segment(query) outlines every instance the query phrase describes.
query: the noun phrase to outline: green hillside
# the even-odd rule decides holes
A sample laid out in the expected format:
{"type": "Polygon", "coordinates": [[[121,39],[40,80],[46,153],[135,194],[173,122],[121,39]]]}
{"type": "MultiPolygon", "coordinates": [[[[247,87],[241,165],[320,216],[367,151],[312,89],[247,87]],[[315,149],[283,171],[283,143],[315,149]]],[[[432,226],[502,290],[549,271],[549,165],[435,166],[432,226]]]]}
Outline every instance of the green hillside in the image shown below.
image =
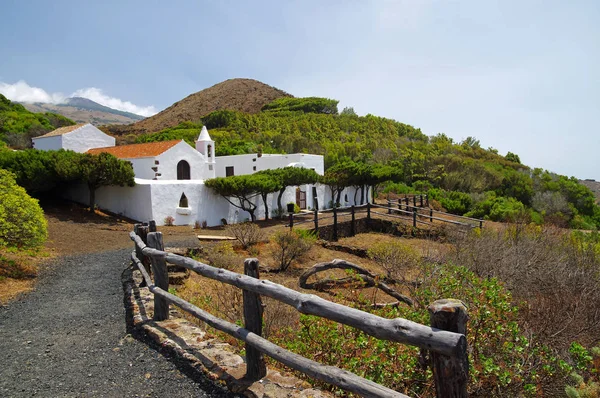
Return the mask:
{"type": "Polygon", "coordinates": [[[50,113],[34,113],[27,110],[20,104],[12,102],[0,93],[0,140],[6,143],[13,148],[24,148],[31,147],[31,138],[42,135],[57,128],[75,124],[73,121],[61,115],[50,113]]]}
{"type": "Polygon", "coordinates": [[[185,122],[157,133],[128,137],[133,142],[147,142],[185,138],[192,146],[204,123],[209,129],[211,136],[216,142],[216,156],[259,152],[268,153],[287,153],[304,152],[324,155],[326,169],[336,166],[360,163],[369,166],[386,165],[394,170],[387,184],[383,184],[384,192],[397,193],[428,192],[438,205],[450,212],[499,221],[509,221],[519,219],[540,223],[545,222],[576,228],[593,229],[600,227],[600,210],[590,189],[580,184],[578,180],[521,164],[518,155],[510,152],[503,156],[494,148],[483,149],[475,138],[470,137],[461,142],[455,142],[444,134],[428,137],[417,128],[389,119],[371,115],[357,116],[351,108],[337,112],[337,101],[318,98],[286,98],[266,105],[261,113],[253,114],[224,110],[212,112],[197,122],[185,122]]]}

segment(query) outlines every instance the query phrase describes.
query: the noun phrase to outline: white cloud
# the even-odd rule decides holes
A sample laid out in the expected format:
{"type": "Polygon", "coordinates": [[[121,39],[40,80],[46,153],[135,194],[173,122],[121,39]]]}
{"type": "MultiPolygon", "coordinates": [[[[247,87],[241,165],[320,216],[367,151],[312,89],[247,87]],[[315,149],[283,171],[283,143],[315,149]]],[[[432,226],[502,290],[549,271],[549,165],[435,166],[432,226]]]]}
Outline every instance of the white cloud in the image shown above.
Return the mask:
{"type": "Polygon", "coordinates": [[[124,101],[120,99],[109,96],[103,93],[101,89],[93,87],[80,89],[72,93],[71,97],[81,97],[86,98],[108,107],[119,110],[129,112],[143,116],[151,116],[157,113],[155,106],[140,107],[128,101],[124,101]]]}
{"type": "MultiPolygon", "coordinates": [[[[0,82],[0,93],[4,95],[11,100],[20,102],[31,103],[36,103],[34,102],[57,104],[64,102],[68,97],[61,93],[49,93],[41,88],[31,86],[22,80],[12,84],[0,82]]],[[[108,96],[99,88],[92,87],[76,90],[70,97],[76,96],[86,98],[108,107],[118,110],[129,112],[143,116],[151,116],[157,113],[156,107],[152,106],[142,107],[121,99],[108,96]]]]}
{"type": "Polygon", "coordinates": [[[9,99],[13,101],[32,103],[36,102],[57,104],[63,102],[67,97],[61,93],[53,93],[51,94],[40,88],[29,86],[25,81],[21,80],[13,84],[8,84],[0,81],[0,93],[4,95],[9,99]]]}

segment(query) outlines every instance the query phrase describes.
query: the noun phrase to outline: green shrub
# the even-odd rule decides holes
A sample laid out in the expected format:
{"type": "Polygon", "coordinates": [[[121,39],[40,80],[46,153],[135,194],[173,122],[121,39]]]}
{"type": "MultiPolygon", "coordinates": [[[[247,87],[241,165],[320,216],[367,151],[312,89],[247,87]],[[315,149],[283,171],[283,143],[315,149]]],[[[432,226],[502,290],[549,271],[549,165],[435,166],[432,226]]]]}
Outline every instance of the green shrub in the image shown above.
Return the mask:
{"type": "Polygon", "coordinates": [[[33,199],[26,193],[25,189],[17,185],[13,174],[0,168],[0,246],[10,246],[28,248],[34,248],[42,245],[47,238],[47,222],[37,200],[33,199]]]}
{"type": "MultiPolygon", "coordinates": [[[[371,297],[348,297],[350,303],[358,299],[356,307],[386,318],[400,317],[424,324],[429,324],[428,305],[438,299],[457,297],[466,303],[469,313],[469,332],[467,336],[469,347],[470,375],[469,390],[473,396],[484,397],[517,396],[543,396],[543,392],[538,390],[545,380],[552,377],[566,377],[565,371],[570,370],[552,356],[549,350],[529,339],[517,324],[518,308],[512,301],[511,294],[495,279],[482,279],[465,268],[448,264],[440,266],[425,264],[422,274],[430,276],[421,281],[421,286],[413,291],[416,307],[401,306],[393,308],[373,309],[371,297]]],[[[297,353],[325,364],[338,366],[378,383],[411,396],[431,397],[432,374],[430,368],[423,369],[419,349],[388,341],[378,340],[356,329],[314,316],[302,315],[299,325],[275,336],[274,341],[297,353]]],[[[315,382],[325,388],[332,387],[315,382]]]]}
{"type": "Polygon", "coordinates": [[[285,111],[300,111],[304,113],[338,114],[338,110],[337,105],[339,101],[325,98],[313,97],[299,98],[287,97],[283,97],[275,100],[270,103],[263,106],[262,111],[278,111],[276,112],[285,111]]]}
{"type": "Polygon", "coordinates": [[[472,210],[465,214],[467,217],[482,218],[494,221],[514,221],[518,218],[526,215],[525,206],[517,200],[511,197],[497,197],[493,191],[486,193],[487,198],[483,201],[476,204],[472,210]]]}
{"type": "Polygon", "coordinates": [[[451,214],[462,215],[469,211],[472,207],[473,201],[470,195],[466,193],[455,191],[448,191],[441,189],[431,189],[427,192],[430,198],[439,201],[442,206],[451,214]]]}
{"type": "Polygon", "coordinates": [[[383,193],[387,193],[404,194],[412,193],[412,188],[403,183],[399,183],[391,182],[391,181],[384,185],[383,189],[383,193]]]}

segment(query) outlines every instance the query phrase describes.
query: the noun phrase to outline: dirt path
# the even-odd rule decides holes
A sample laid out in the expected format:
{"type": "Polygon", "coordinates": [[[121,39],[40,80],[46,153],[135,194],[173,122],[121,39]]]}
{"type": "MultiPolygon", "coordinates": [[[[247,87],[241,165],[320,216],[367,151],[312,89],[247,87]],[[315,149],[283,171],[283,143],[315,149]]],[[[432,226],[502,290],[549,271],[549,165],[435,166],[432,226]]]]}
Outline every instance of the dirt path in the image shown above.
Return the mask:
{"type": "Polygon", "coordinates": [[[126,329],[120,273],[127,265],[128,249],[64,257],[57,260],[42,274],[35,290],[20,300],[0,309],[0,351],[3,355],[0,370],[0,396],[113,396],[117,397],[158,396],[180,397],[199,396],[225,396],[224,392],[219,390],[206,380],[192,380],[178,370],[177,365],[152,348],[129,335],[126,329]]]}
{"type": "Polygon", "coordinates": [[[51,247],[55,246],[58,256],[43,266],[34,290],[0,309],[0,397],[60,396],[135,397],[141,396],[182,397],[216,397],[229,396],[205,378],[187,376],[177,362],[164,356],[158,350],[128,334],[126,326],[121,274],[128,264],[127,260],[131,247],[125,232],[130,225],[112,225],[100,222],[95,226],[101,231],[110,231],[104,242],[110,249],[101,253],[103,232],[89,234],[89,223],[72,221],[68,217],[50,215],[51,247]],[[82,239],[93,247],[96,252],[63,255],[59,252],[82,250],[82,239]],[[81,235],[82,230],[87,230],[89,235],[81,235]]]}

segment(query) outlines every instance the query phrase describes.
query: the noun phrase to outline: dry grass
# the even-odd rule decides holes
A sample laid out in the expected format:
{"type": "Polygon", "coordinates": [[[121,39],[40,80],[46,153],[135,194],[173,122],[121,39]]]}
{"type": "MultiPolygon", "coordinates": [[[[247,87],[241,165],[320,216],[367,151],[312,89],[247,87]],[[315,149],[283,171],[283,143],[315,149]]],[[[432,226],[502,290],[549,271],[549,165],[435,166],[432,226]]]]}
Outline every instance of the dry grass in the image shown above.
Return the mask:
{"type": "MultiPolygon", "coordinates": [[[[315,294],[325,299],[347,304],[361,296],[378,303],[396,301],[376,288],[362,288],[359,284],[343,287],[337,287],[326,291],[302,290],[298,285],[298,278],[306,269],[318,263],[325,262],[340,258],[358,265],[376,274],[384,274],[385,270],[373,260],[328,249],[316,244],[302,257],[301,261],[295,262],[284,272],[267,272],[278,268],[272,259],[273,243],[260,243],[245,250],[238,244],[232,252],[225,249],[223,254],[222,244],[207,244],[205,248],[208,253],[201,261],[228,269],[242,274],[244,258],[257,257],[261,265],[260,277],[301,292],[315,294]],[[227,267],[221,260],[226,257],[227,267]]],[[[202,277],[193,273],[183,286],[179,288],[177,294],[208,312],[234,323],[243,323],[242,304],[242,292],[238,288],[202,277]]],[[[292,333],[297,328],[300,314],[293,308],[278,301],[263,297],[264,309],[264,337],[292,333]]],[[[373,242],[401,240],[415,246],[420,250],[425,248],[426,244],[423,240],[399,238],[375,233],[344,239],[339,242],[361,242],[368,245],[373,242]]],[[[344,270],[329,270],[318,275],[319,278],[343,278],[348,276],[344,270]]],[[[216,331],[211,332],[233,345],[242,346],[236,340],[216,331]]],[[[205,328],[204,324],[190,317],[190,319],[205,328]]],[[[439,244],[439,250],[446,250],[445,245],[439,244]]]]}
{"type": "Polygon", "coordinates": [[[37,275],[40,264],[51,256],[47,251],[19,251],[8,249],[0,249],[0,305],[3,305],[21,294],[29,291],[33,289],[35,278],[37,275]]]}
{"type": "Polygon", "coordinates": [[[34,281],[30,279],[28,280],[21,280],[9,278],[0,278],[0,305],[4,305],[10,301],[22,294],[28,292],[32,290],[34,286],[34,281]]]}
{"type": "Polygon", "coordinates": [[[368,249],[377,244],[384,243],[402,242],[406,245],[411,247],[424,257],[430,259],[437,259],[446,255],[452,250],[452,246],[447,243],[443,243],[433,240],[411,238],[411,239],[392,236],[387,234],[371,232],[357,235],[357,236],[339,239],[339,243],[364,249],[368,249]]]}

